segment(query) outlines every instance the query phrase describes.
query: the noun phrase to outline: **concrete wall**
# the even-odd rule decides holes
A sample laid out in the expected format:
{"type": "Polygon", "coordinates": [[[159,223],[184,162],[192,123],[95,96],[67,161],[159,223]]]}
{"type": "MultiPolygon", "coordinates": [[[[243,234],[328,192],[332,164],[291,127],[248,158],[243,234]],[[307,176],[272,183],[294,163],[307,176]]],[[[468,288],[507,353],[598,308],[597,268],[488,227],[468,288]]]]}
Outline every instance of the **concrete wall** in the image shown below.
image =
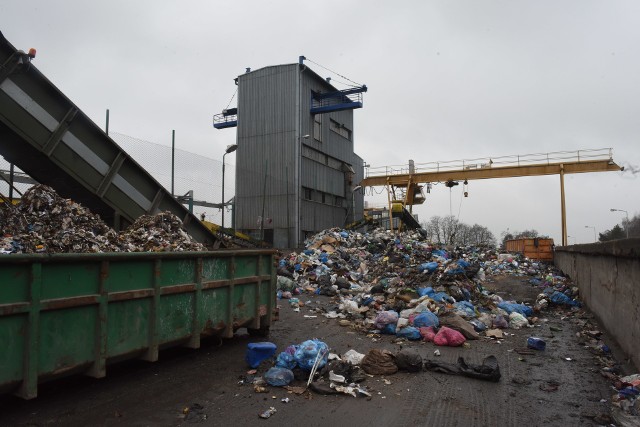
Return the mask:
{"type": "Polygon", "coordinates": [[[640,368],[640,239],[634,238],[602,243],[561,247],[556,248],[554,261],[555,265],[571,278],[580,290],[580,298],[588,306],[633,362],[636,368],[640,368]]]}

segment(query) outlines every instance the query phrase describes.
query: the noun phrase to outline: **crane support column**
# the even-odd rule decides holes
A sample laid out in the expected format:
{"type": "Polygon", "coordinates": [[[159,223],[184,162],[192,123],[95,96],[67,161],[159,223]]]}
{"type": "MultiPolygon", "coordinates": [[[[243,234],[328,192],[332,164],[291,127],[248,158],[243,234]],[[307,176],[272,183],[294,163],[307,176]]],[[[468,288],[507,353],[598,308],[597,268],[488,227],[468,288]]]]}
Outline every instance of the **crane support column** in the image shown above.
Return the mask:
{"type": "Polygon", "coordinates": [[[565,194],[564,187],[564,165],[560,164],[560,170],[559,177],[560,175],[561,205],[561,213],[562,235],[562,247],[567,245],[567,237],[566,214],[565,194]]]}
{"type": "Polygon", "coordinates": [[[388,197],[389,215],[389,228],[392,234],[394,233],[393,220],[392,208],[391,193],[391,188],[389,184],[387,178],[387,193],[388,197]]]}

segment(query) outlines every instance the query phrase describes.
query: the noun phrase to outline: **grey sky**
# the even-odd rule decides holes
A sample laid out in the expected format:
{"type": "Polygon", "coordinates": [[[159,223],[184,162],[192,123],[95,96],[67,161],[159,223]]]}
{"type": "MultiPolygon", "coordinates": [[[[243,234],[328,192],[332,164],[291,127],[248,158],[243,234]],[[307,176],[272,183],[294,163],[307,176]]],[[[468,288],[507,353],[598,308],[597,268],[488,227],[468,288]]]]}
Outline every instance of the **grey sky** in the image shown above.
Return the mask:
{"type": "MultiPolygon", "coordinates": [[[[103,127],[106,108],[110,109],[112,130],[146,140],[170,145],[172,128],[176,130],[178,148],[221,160],[225,146],[235,142],[235,129],[213,130],[210,117],[226,107],[236,88],[232,80],[246,68],[296,62],[299,54],[369,87],[362,110],[355,111],[355,151],[373,166],[406,164],[409,158],[419,162],[608,147],[614,148],[614,159],[629,170],[640,168],[640,98],[640,3],[636,1],[340,1],[306,2],[300,1],[190,2],[114,1],[106,2],[5,0],[0,5],[0,30],[15,47],[25,50],[33,46],[39,50],[34,64],[94,121],[103,127]]],[[[535,229],[560,241],[560,192],[558,176],[470,181],[468,198],[462,199],[460,186],[451,191],[451,206],[462,222],[487,225],[498,236],[503,230],[535,229]]],[[[569,243],[593,242],[593,225],[598,232],[611,228],[625,216],[609,208],[625,209],[632,215],[640,213],[640,188],[636,174],[612,172],[566,176],[569,243]]],[[[416,208],[421,219],[450,214],[449,190],[437,185],[425,205],[416,208]]],[[[317,74],[340,78],[312,64],[308,64],[317,74]]]]}

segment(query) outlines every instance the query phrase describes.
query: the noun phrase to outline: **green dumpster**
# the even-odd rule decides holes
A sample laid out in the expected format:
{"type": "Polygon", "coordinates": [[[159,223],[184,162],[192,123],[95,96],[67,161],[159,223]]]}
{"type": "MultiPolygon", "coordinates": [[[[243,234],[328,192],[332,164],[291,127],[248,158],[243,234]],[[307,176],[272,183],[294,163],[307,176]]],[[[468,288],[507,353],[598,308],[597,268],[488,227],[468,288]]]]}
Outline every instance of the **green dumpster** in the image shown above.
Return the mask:
{"type": "Polygon", "coordinates": [[[3,348],[0,354],[0,392],[12,392],[27,399],[36,397],[38,382],[66,374],[82,372],[93,377],[104,377],[108,362],[133,358],[156,361],[160,348],[179,345],[198,349],[201,337],[211,335],[231,337],[238,328],[245,327],[252,331],[266,332],[271,324],[275,307],[275,271],[273,250],[241,250],[233,251],[147,253],[23,255],[17,254],[0,256],[0,342],[3,348]]]}

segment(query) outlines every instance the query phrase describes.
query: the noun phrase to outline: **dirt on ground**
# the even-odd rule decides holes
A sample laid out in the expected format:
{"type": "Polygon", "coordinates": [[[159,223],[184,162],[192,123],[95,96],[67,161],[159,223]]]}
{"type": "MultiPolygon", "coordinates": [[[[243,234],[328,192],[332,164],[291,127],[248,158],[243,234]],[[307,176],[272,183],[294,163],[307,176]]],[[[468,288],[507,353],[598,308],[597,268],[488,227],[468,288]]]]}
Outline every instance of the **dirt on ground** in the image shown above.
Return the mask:
{"type": "MultiPolygon", "coordinates": [[[[352,426],[506,426],[543,425],[548,426],[601,425],[610,422],[612,388],[609,381],[601,375],[600,354],[584,345],[576,336],[593,317],[588,311],[553,308],[541,313],[534,328],[507,329],[504,340],[481,339],[469,341],[466,347],[439,347],[430,342],[397,340],[395,336],[368,334],[340,325],[336,319],[327,319],[318,311],[337,305],[330,297],[306,294],[298,296],[305,304],[298,313],[284,300],[280,300],[280,318],[271,328],[269,338],[255,338],[240,329],[233,339],[223,340],[216,338],[204,340],[200,349],[175,348],[162,351],[158,362],[128,361],[108,366],[106,379],[95,379],[77,375],[40,384],[38,398],[28,401],[6,395],[0,397],[0,426],[94,426],[180,426],[198,424],[205,426],[251,425],[352,426]],[[257,393],[247,379],[249,368],[245,360],[247,344],[267,340],[277,345],[278,351],[312,338],[318,338],[327,344],[335,354],[343,354],[350,349],[366,354],[370,349],[387,349],[394,353],[404,348],[414,348],[424,359],[455,363],[460,355],[469,363],[480,364],[485,357],[493,355],[497,358],[502,376],[499,382],[491,382],[460,376],[424,371],[414,373],[402,372],[387,376],[368,376],[364,383],[372,396],[321,395],[307,391],[299,395],[278,387],[267,387],[267,393],[257,393]],[[546,349],[540,352],[527,349],[528,336],[542,337],[546,342],[546,349]],[[258,415],[272,407],[276,410],[267,420],[258,415]]],[[[527,283],[525,278],[506,276],[485,283],[485,287],[507,299],[533,303],[540,290],[527,283]]],[[[273,364],[273,359],[261,363],[256,375],[264,374],[273,364]]],[[[305,381],[297,380],[291,385],[305,387],[305,381]]],[[[605,333],[604,341],[611,344],[605,333]]]]}

